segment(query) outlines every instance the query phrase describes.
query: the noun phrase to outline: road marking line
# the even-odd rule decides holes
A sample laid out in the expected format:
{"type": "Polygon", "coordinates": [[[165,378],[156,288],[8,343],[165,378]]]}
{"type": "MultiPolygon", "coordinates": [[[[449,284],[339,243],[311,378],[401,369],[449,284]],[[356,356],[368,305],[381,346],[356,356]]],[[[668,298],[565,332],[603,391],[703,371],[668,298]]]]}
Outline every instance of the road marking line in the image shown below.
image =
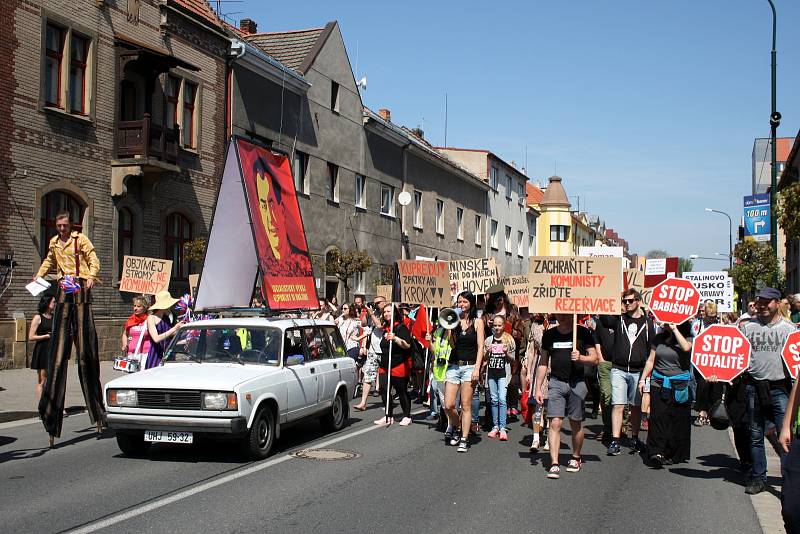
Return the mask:
{"type": "MultiPolygon", "coordinates": [[[[100,530],[185,499],[200,493],[243,477],[253,474],[295,458],[289,453],[282,456],[192,487],[148,503],[138,505],[133,509],[117,513],[103,519],[90,522],[80,527],[65,531],[69,534],[86,534],[100,530]]],[[[368,426],[348,434],[341,435],[321,443],[315,444],[310,448],[323,448],[342,441],[385,427],[370,424],[368,426]]],[[[426,407],[412,412],[412,416],[429,411],[426,407]]]]}
{"type": "Polygon", "coordinates": [[[0,423],[0,430],[5,429],[28,425],[30,424],[42,422],[39,418],[30,418],[28,419],[24,419],[18,420],[2,423],[0,423]]]}

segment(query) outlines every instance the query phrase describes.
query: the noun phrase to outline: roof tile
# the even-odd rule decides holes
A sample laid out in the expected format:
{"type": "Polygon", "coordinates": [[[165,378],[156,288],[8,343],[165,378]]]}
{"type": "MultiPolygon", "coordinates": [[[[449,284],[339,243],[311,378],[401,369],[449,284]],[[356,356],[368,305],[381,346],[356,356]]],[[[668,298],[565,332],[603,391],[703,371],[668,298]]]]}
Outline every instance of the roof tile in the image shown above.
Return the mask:
{"type": "Polygon", "coordinates": [[[324,28],[312,28],[312,29],[281,32],[259,33],[246,36],[245,39],[288,67],[299,71],[305,59],[324,30],[324,28]]]}

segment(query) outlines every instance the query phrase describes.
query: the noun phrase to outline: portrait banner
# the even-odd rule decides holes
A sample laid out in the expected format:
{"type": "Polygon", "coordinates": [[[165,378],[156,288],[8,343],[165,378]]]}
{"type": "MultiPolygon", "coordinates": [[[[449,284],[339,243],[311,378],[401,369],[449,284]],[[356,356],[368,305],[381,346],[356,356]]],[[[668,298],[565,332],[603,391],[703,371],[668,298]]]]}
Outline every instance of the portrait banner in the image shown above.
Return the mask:
{"type": "Polygon", "coordinates": [[[170,281],[173,261],[164,259],[132,256],[124,256],[119,291],[150,295],[154,295],[161,291],[168,290],[170,281]]]}
{"type": "Polygon", "coordinates": [[[477,259],[454,260],[449,262],[449,271],[451,295],[454,297],[459,293],[463,291],[469,291],[476,295],[485,294],[488,288],[497,283],[499,276],[495,258],[479,258],[477,259]]]}
{"type": "Polygon", "coordinates": [[[250,213],[262,284],[262,291],[269,308],[274,310],[297,309],[318,309],[318,303],[313,272],[290,164],[287,156],[276,153],[242,139],[236,140],[248,208],[250,213]]]}
{"type": "Polygon", "coordinates": [[[529,310],[539,313],[586,314],[606,314],[615,315],[621,313],[621,295],[623,290],[622,259],[609,257],[550,257],[540,256],[531,258],[529,275],[529,310]]]}
{"type": "Polygon", "coordinates": [[[397,272],[399,279],[399,302],[414,304],[420,304],[430,307],[442,308],[451,306],[452,301],[450,290],[448,263],[443,261],[405,260],[397,260],[397,272]]]}

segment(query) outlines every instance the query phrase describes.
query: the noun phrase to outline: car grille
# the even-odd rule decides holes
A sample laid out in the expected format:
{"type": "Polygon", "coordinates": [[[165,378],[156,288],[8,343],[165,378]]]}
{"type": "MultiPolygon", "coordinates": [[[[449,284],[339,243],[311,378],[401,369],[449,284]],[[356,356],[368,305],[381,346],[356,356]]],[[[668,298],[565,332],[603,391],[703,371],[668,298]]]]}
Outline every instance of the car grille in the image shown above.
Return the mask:
{"type": "Polygon", "coordinates": [[[180,410],[198,410],[202,409],[201,402],[201,395],[199,391],[176,390],[141,390],[137,390],[138,407],[143,408],[171,409],[180,410]]]}

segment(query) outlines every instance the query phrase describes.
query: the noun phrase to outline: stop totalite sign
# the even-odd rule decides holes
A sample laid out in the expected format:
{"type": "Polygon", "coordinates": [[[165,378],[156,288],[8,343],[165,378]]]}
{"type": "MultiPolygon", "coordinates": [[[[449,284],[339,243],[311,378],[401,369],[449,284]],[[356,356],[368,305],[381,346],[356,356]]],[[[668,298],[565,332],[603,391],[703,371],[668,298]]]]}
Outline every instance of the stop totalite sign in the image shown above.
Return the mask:
{"type": "Polygon", "coordinates": [[[782,358],[792,378],[797,379],[800,368],[800,331],[789,333],[782,352],[782,358]]]}
{"type": "Polygon", "coordinates": [[[698,335],[693,342],[692,363],[705,379],[715,375],[720,382],[730,382],[749,367],[751,352],[751,345],[748,339],[735,326],[727,325],[712,325],[698,335]]]}
{"type": "Polygon", "coordinates": [[[680,324],[695,316],[698,310],[700,302],[700,294],[691,281],[680,278],[670,278],[660,283],[653,288],[651,295],[649,307],[658,322],[680,324]]]}

